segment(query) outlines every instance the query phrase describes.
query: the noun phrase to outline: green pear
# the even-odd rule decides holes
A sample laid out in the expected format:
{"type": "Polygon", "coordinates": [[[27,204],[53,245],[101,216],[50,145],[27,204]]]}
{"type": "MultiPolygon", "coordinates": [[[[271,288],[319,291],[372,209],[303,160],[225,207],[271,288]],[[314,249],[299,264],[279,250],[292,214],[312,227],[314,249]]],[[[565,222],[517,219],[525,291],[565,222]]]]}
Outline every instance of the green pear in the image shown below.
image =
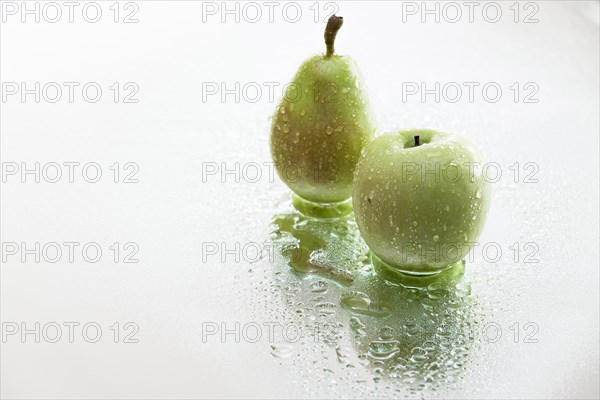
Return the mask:
{"type": "Polygon", "coordinates": [[[272,156],[279,176],[290,189],[303,199],[320,204],[338,203],[348,199],[352,196],[353,173],[363,147],[372,141],[375,131],[375,125],[362,77],[356,63],[350,57],[334,54],[335,37],[344,19],[334,15],[329,20],[325,31],[326,53],[309,58],[301,65],[292,82],[288,87],[273,117],[270,143],[272,156]]]}

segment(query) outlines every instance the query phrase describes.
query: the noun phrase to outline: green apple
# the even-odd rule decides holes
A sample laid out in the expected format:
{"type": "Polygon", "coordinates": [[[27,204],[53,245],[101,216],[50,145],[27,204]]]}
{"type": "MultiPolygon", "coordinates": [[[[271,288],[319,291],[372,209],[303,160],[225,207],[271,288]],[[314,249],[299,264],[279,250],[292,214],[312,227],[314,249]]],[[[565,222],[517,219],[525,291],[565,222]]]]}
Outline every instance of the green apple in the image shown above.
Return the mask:
{"type": "Polygon", "coordinates": [[[375,256],[393,269],[412,274],[434,274],[462,260],[474,245],[484,226],[490,200],[491,188],[488,180],[482,174],[484,163],[482,153],[466,138],[431,130],[411,130],[382,135],[366,146],[356,168],[354,180],[353,205],[358,227],[365,241],[375,256]]]}
{"type": "Polygon", "coordinates": [[[354,169],[363,147],[373,139],[375,126],[362,78],[356,63],[350,57],[334,54],[334,38],[343,21],[341,17],[333,16],[329,20],[325,33],[327,52],[308,59],[301,66],[273,115],[270,143],[272,156],[278,174],[284,183],[303,199],[316,204],[338,203],[351,198],[354,169]]]}

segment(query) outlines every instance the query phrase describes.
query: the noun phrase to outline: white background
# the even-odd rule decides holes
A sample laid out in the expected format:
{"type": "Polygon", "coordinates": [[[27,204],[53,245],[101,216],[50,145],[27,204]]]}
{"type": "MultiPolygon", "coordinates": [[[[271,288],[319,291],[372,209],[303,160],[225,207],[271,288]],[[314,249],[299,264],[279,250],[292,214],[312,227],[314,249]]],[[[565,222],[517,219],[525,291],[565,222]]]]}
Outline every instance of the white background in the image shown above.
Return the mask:
{"type": "MultiPolygon", "coordinates": [[[[60,261],[56,264],[8,255],[1,269],[1,320],[33,327],[35,323],[96,322],[103,328],[102,340],[92,345],[77,334],[73,344],[64,337],[56,344],[11,335],[1,346],[1,395],[7,398],[353,397],[359,392],[375,397],[389,397],[397,388],[368,376],[359,382],[344,380],[346,372],[341,364],[322,380],[323,366],[334,352],[312,359],[303,356],[304,346],[293,347],[300,357],[274,358],[269,341],[202,341],[202,323],[267,322],[287,312],[274,292],[267,296],[253,289],[258,284],[247,261],[202,259],[202,243],[261,243],[269,238],[271,219],[290,194],[278,178],[271,181],[265,173],[257,183],[216,175],[202,181],[203,163],[268,163],[269,118],[286,84],[304,59],[323,50],[323,22],[329,10],[322,2],[317,24],[312,2],[300,3],[301,19],[293,24],[282,15],[283,2],[268,21],[268,8],[261,2],[262,18],[257,22],[205,14],[201,2],[138,1],[137,23],[114,23],[111,2],[100,2],[103,17],[95,24],[84,20],[79,7],[69,24],[65,6],[59,23],[20,21],[20,15],[2,15],[0,76],[3,83],[68,82],[98,82],[104,93],[97,103],[86,102],[77,88],[71,104],[65,91],[57,103],[10,96],[1,103],[1,157],[3,163],[96,162],[102,166],[103,178],[93,185],[76,174],[74,183],[21,181],[20,175],[8,176],[1,189],[2,243],[98,242],[104,255],[98,263],[60,261]],[[202,99],[206,82],[227,85],[257,83],[263,90],[261,98],[212,95],[202,99]],[[114,242],[135,242],[139,247],[137,264],[113,263],[109,247],[114,242]],[[110,325],[132,321],[139,325],[138,343],[114,343],[110,325]],[[113,183],[110,164],[137,163],[139,183],[113,183]],[[113,82],[138,84],[137,103],[113,102],[113,82]],[[275,99],[269,99],[265,82],[276,82],[275,99]]],[[[337,2],[345,21],[336,41],[336,51],[353,56],[364,74],[381,132],[402,128],[429,127],[465,135],[480,146],[489,160],[500,164],[506,177],[494,186],[492,208],[482,240],[500,242],[506,252],[511,244],[533,242],[539,246],[538,264],[506,262],[467,265],[466,278],[471,280],[484,317],[508,330],[510,323],[534,321],[539,327],[537,344],[515,344],[509,340],[487,345],[474,358],[462,381],[452,389],[416,395],[428,397],[598,397],[598,217],[599,49],[598,2],[536,1],[538,23],[523,23],[524,4],[516,24],[510,2],[500,2],[503,17],[496,24],[485,21],[478,7],[470,24],[465,6],[458,23],[404,14],[402,2],[337,2]],[[476,89],[473,103],[465,95],[456,103],[412,96],[403,101],[403,82],[428,83],[497,82],[504,91],[498,103],[487,102],[476,89]],[[508,167],[517,162],[538,164],[537,183],[515,183],[508,167]],[[510,85],[537,84],[536,103],[515,102],[510,85]]],[[[341,314],[340,323],[347,325],[349,316],[341,314]]]]}

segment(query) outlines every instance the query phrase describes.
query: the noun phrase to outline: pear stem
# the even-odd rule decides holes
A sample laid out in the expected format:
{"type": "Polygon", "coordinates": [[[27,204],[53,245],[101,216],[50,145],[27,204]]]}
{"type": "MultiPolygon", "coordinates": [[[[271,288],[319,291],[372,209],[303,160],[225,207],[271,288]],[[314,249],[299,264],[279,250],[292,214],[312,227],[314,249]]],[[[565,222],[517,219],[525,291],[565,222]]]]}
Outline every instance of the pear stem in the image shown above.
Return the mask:
{"type": "Polygon", "coordinates": [[[415,147],[416,147],[420,145],[420,137],[421,136],[417,135],[415,137],[414,135],[415,147]]]}
{"type": "Polygon", "coordinates": [[[326,56],[327,58],[331,57],[334,53],[334,44],[337,33],[343,24],[343,17],[340,16],[332,15],[329,19],[326,27],[324,36],[327,49],[326,56]]]}

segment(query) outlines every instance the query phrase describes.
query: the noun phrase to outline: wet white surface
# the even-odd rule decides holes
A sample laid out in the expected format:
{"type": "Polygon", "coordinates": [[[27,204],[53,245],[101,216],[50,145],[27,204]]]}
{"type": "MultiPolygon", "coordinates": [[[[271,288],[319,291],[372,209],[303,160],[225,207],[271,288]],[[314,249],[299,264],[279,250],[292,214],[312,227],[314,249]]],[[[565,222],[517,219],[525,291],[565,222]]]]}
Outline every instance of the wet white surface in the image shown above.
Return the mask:
{"type": "MultiPolygon", "coordinates": [[[[29,330],[40,322],[40,344],[34,334],[5,336],[1,353],[2,396],[8,398],[75,398],[308,397],[587,398],[599,397],[598,195],[599,69],[598,3],[575,5],[559,2],[538,2],[537,23],[516,23],[509,3],[502,3],[503,18],[497,23],[486,22],[478,11],[474,23],[421,22],[417,14],[403,23],[401,3],[337,3],[346,22],[338,36],[336,51],[353,56],[362,69],[381,131],[425,126],[465,135],[482,148],[488,161],[500,164],[503,176],[493,187],[492,209],[480,243],[497,243],[503,254],[496,263],[478,249],[456,291],[431,296],[386,286],[362,262],[366,252],[349,221],[337,234],[326,225],[298,226],[297,230],[325,236],[332,247],[313,256],[354,273],[354,283],[344,286],[327,277],[293,273],[279,246],[292,237],[273,235],[272,219],[289,211],[289,191],[277,178],[269,180],[269,119],[282,90],[269,100],[267,83],[287,84],[304,58],[321,51],[323,23],[315,23],[311,3],[301,4],[301,21],[289,24],[276,11],[270,24],[264,5],[262,22],[221,22],[219,14],[203,16],[200,2],[138,2],[137,24],[113,23],[109,4],[102,3],[103,18],[95,25],[76,18],[75,23],[22,23],[11,15],[1,27],[1,79],[3,83],[98,82],[104,94],[98,103],[87,103],[76,90],[74,102],[35,103],[31,94],[24,103],[15,95],[2,102],[1,155],[4,169],[10,163],[97,162],[104,172],[99,183],[87,183],[78,171],[72,184],[65,175],[58,183],[34,182],[32,176],[7,176],[1,191],[3,259],[1,271],[1,310],[4,331],[24,322],[29,330]],[[465,96],[457,103],[410,96],[403,102],[403,82],[449,83],[496,82],[504,91],[498,103],[487,102],[477,89],[472,104],[465,96]],[[65,255],[55,263],[7,254],[8,242],[44,245],[51,242],[97,242],[104,254],[98,263],[86,262],[78,251],[72,264],[65,255]],[[358,289],[376,302],[387,302],[394,314],[388,319],[349,311],[340,305],[343,294],[358,289]],[[258,84],[263,97],[251,103],[254,91],[237,101],[233,95],[203,97],[203,82],[231,87],[258,84]],[[113,82],[138,84],[137,103],[113,103],[113,82]],[[398,342],[395,358],[380,365],[382,354],[372,350],[382,331],[398,342]],[[289,323],[294,327],[321,327],[321,335],[296,341],[277,329],[289,323]],[[98,343],[87,343],[79,328],[92,321],[103,329],[98,343]],[[138,164],[137,183],[123,183],[126,161],[138,164]],[[416,319],[417,325],[451,332],[438,335],[405,327],[406,318],[416,319]],[[122,263],[128,241],[138,245],[137,263],[122,263]],[[124,343],[127,322],[136,323],[138,343],[124,343]],[[213,327],[233,329],[234,334],[202,336],[213,327]],[[63,335],[55,344],[50,324],[60,324],[63,335]],[[354,317],[366,325],[365,335],[356,337],[354,317]],[[523,103],[523,96],[531,92],[537,84],[536,103],[523,103]],[[66,322],[80,323],[70,344],[66,322]],[[223,166],[233,169],[237,162],[243,175],[221,174],[223,166]],[[120,243],[119,263],[115,263],[110,245],[120,243]],[[119,183],[113,183],[113,163],[120,162],[119,183]],[[203,177],[203,169],[218,165],[219,173],[203,177]],[[511,87],[516,81],[521,89],[517,104],[511,87]],[[254,182],[254,165],[261,165],[261,178],[254,182]],[[266,257],[254,261],[254,248],[260,248],[266,257]],[[114,343],[114,322],[120,323],[118,343],[114,343]],[[220,252],[237,246],[241,251],[233,255],[220,252]],[[263,336],[252,344],[256,325],[263,336]],[[213,244],[220,251],[215,255],[206,254],[213,244]]],[[[520,20],[534,9],[520,9],[520,20]]],[[[321,3],[321,20],[329,10],[321,3]]]]}

